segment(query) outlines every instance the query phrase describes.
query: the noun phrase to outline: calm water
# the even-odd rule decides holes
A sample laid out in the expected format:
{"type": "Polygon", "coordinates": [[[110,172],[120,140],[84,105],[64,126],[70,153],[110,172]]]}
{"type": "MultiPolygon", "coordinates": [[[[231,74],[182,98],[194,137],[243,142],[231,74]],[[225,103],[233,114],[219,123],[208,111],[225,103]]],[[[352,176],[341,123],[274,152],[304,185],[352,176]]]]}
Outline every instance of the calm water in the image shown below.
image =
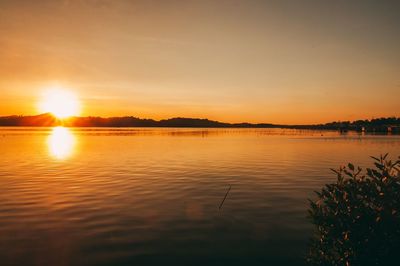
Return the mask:
{"type": "Polygon", "coordinates": [[[335,179],[328,168],[341,166],[350,161],[361,166],[370,166],[369,156],[389,152],[394,157],[400,154],[400,136],[360,136],[356,134],[340,135],[334,132],[303,131],[267,129],[128,129],[0,128],[0,265],[236,265],[301,265],[312,226],[306,218],[307,198],[313,197],[313,190],[320,189],[322,185],[335,179]],[[221,211],[218,208],[230,184],[231,189],[221,211]]]}

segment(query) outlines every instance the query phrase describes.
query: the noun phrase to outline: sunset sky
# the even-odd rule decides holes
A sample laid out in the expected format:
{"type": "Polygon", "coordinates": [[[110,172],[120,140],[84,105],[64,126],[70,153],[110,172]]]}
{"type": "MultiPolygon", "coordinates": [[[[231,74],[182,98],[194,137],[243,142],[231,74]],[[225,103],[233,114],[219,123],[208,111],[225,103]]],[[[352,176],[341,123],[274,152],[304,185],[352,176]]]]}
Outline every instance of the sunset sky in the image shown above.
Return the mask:
{"type": "Polygon", "coordinates": [[[145,118],[196,117],[231,122],[316,123],[337,120],[350,120],[386,116],[400,116],[400,1],[206,1],[137,1],[97,0],[34,1],[0,0],[0,115],[25,114],[39,114],[38,102],[44,91],[54,87],[62,88],[74,94],[80,101],[83,115],[114,116],[131,115],[145,118]]]}

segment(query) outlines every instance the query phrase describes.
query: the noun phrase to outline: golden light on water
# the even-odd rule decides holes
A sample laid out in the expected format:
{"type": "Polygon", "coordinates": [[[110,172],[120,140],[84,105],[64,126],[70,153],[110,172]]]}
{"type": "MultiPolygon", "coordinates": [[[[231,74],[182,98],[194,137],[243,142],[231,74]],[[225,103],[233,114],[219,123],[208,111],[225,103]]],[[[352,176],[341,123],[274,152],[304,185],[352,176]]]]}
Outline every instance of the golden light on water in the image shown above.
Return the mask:
{"type": "Polygon", "coordinates": [[[62,127],[55,127],[52,132],[48,139],[48,145],[49,151],[52,156],[57,159],[65,159],[69,157],[73,152],[76,142],[75,136],[72,133],[69,129],[62,127]]]}
{"type": "Polygon", "coordinates": [[[76,115],[79,115],[80,109],[80,104],[78,98],[71,92],[63,89],[57,88],[52,88],[45,91],[39,104],[39,110],[44,113],[51,113],[58,118],[64,118],[76,115]]]}

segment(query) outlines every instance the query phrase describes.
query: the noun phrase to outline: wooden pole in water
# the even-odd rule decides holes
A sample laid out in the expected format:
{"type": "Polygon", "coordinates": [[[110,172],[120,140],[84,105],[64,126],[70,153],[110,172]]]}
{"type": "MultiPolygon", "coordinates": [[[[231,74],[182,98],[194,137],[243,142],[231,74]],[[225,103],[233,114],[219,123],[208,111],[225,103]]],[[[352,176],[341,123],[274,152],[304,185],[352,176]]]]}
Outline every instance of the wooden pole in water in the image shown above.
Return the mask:
{"type": "Polygon", "coordinates": [[[226,193],[224,198],[221,203],[219,207],[220,210],[224,202],[227,197],[228,194],[231,189],[231,185],[230,185],[226,193]]]}

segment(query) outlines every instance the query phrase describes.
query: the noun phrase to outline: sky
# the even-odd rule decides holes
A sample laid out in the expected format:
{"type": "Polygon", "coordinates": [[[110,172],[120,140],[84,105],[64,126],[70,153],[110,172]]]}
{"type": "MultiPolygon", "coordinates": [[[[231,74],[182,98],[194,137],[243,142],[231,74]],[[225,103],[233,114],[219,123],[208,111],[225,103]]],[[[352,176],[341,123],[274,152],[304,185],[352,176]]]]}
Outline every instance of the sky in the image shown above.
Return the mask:
{"type": "Polygon", "coordinates": [[[40,113],[37,107],[41,92],[52,87],[61,87],[74,93],[81,100],[82,116],[116,116],[131,115],[143,118],[161,119],[175,117],[197,117],[229,122],[257,122],[299,124],[365,119],[387,116],[400,116],[400,1],[317,1],[303,0],[255,1],[251,0],[207,1],[142,1],[90,0],[38,1],[0,0],[0,115],[31,115],[40,113]]]}

